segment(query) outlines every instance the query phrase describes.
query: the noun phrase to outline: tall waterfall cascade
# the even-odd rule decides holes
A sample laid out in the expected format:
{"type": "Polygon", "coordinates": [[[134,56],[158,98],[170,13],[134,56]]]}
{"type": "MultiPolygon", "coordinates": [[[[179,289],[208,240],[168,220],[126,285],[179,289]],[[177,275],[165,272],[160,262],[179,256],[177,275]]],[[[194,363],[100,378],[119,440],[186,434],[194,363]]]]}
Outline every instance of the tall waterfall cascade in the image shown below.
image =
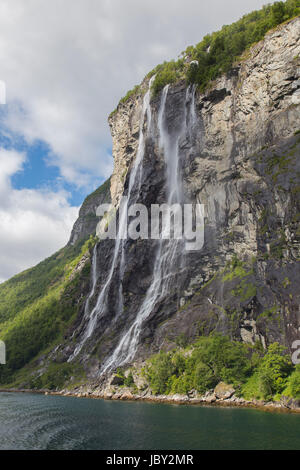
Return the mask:
{"type": "MultiPolygon", "coordinates": [[[[145,137],[144,126],[145,118],[147,118],[147,132],[151,133],[151,125],[152,119],[150,101],[150,95],[151,85],[154,78],[153,76],[149,83],[149,88],[144,97],[140,123],[140,128],[138,150],[130,176],[127,200],[126,206],[121,212],[119,223],[119,230],[115,245],[113,257],[110,270],[106,282],[99,295],[96,304],[90,313],[89,308],[90,302],[95,293],[95,289],[97,281],[97,272],[94,268],[96,261],[93,256],[92,289],[88,297],[85,308],[84,317],[84,321],[87,320],[81,340],[68,360],[69,363],[77,356],[86,342],[92,335],[96,327],[98,319],[102,316],[106,308],[110,285],[116,269],[118,268],[118,263],[121,256],[121,262],[119,266],[120,274],[122,274],[124,262],[124,234],[128,228],[126,227],[127,219],[126,215],[133,188],[137,181],[140,187],[142,167],[142,162],[145,150],[145,137]]],[[[119,298],[116,304],[121,312],[122,308],[122,290],[120,285],[119,294],[119,298]]],[[[95,245],[94,253],[97,253],[95,245]]]]}
{"type": "MultiPolygon", "coordinates": [[[[170,286],[170,281],[174,272],[178,267],[176,263],[178,252],[182,254],[184,251],[184,240],[175,238],[165,239],[161,236],[158,242],[152,280],[150,287],[132,325],[124,334],[115,350],[105,363],[102,369],[102,373],[127,363],[133,360],[136,354],[143,323],[153,310],[156,304],[165,297],[169,290],[170,286]]],[[[182,121],[180,129],[173,135],[168,133],[166,125],[166,105],[169,88],[168,84],[163,90],[161,97],[160,107],[158,115],[159,146],[164,156],[166,179],[166,201],[168,205],[181,204],[184,202],[183,190],[183,178],[180,169],[180,156],[179,149],[180,139],[185,138],[189,130],[189,125],[193,126],[195,123],[195,100],[194,102],[195,89],[190,87],[187,90],[185,104],[182,113],[182,121]]]]}
{"type": "MultiPolygon", "coordinates": [[[[97,244],[94,248],[92,260],[92,275],[91,290],[86,301],[80,335],[80,341],[67,361],[70,362],[78,355],[89,338],[94,334],[98,321],[106,312],[109,293],[112,281],[118,271],[119,285],[118,294],[115,300],[115,319],[123,313],[123,304],[122,281],[126,265],[125,246],[125,236],[127,229],[127,211],[129,204],[136,203],[140,194],[143,175],[143,161],[146,149],[146,140],[154,136],[153,121],[150,101],[151,79],[149,84],[149,88],[144,97],[140,123],[140,128],[137,155],[130,173],[126,202],[119,216],[119,227],[110,268],[106,281],[99,294],[94,307],[90,309],[91,302],[96,293],[96,287],[99,273],[97,266],[97,244]]],[[[171,280],[178,270],[178,264],[184,263],[184,240],[173,238],[166,239],[160,234],[160,239],[156,241],[156,250],[151,283],[133,322],[123,332],[118,344],[101,368],[101,374],[133,360],[136,354],[144,322],[153,311],[157,303],[164,299],[169,291],[171,280]],[[178,262],[178,252],[181,256],[178,262]]],[[[182,156],[180,150],[180,143],[182,139],[191,139],[196,120],[195,107],[195,87],[189,87],[186,92],[185,102],[181,111],[181,122],[179,128],[174,132],[169,132],[166,123],[166,110],[169,88],[169,84],[162,90],[157,119],[157,131],[159,138],[158,147],[163,157],[165,168],[165,202],[171,206],[184,203],[183,179],[180,163],[182,156]]]]}

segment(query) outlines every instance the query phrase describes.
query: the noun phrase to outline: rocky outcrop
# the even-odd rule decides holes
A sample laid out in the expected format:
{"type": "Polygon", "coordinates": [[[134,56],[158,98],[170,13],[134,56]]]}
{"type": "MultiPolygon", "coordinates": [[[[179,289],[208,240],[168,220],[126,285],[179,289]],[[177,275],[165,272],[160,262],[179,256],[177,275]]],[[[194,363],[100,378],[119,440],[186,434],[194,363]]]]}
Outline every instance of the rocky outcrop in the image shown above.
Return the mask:
{"type": "Polygon", "coordinates": [[[300,413],[299,401],[286,397],[282,397],[281,401],[247,400],[234,394],[231,387],[226,384],[222,384],[221,389],[219,385],[213,390],[208,391],[203,395],[196,393],[189,393],[185,395],[180,394],[170,395],[153,395],[150,390],[141,391],[122,386],[122,387],[108,385],[100,387],[98,386],[82,386],[69,390],[65,389],[58,392],[49,392],[47,391],[41,392],[46,394],[50,393],[55,395],[74,396],[81,398],[89,398],[110,400],[133,401],[142,401],[158,403],[169,403],[173,404],[215,406],[232,407],[236,406],[243,407],[257,408],[268,411],[293,412],[300,413]],[[230,388],[230,392],[225,394],[221,393],[222,397],[217,394],[225,387],[230,388]]]}
{"type": "MultiPolygon", "coordinates": [[[[255,45],[235,68],[212,84],[205,94],[194,93],[182,82],[169,86],[165,106],[166,132],[178,142],[178,163],[182,177],[185,201],[200,202],[205,205],[205,241],[203,250],[183,253],[180,249],[173,256],[168,285],[163,297],[159,296],[150,314],[143,319],[135,358],[141,360],[163,348],[172,349],[180,338],[190,342],[199,336],[218,331],[242,341],[253,343],[260,341],[264,347],[276,340],[290,348],[300,333],[299,252],[300,234],[299,230],[300,120],[300,19],[296,18],[268,34],[263,41],[255,45]]],[[[75,344],[87,338],[78,357],[91,377],[99,377],[103,363],[111,356],[134,323],[153,280],[158,244],[152,240],[127,240],[123,246],[122,256],[114,257],[115,243],[110,240],[100,242],[97,248],[97,277],[94,296],[90,300],[92,309],[104,288],[106,304],[94,325],[93,333],[87,336],[88,316],[82,316],[82,322],[72,332],[72,344],[60,349],[67,359],[71,356],[75,344]],[[120,258],[111,274],[112,260],[120,258]]],[[[128,194],[130,176],[133,169],[142,129],[146,135],[140,180],[133,185],[132,192],[137,200],[148,207],[152,204],[166,202],[166,167],[159,139],[159,113],[162,101],[162,94],[151,99],[151,124],[147,114],[141,124],[143,94],[149,85],[147,78],[137,94],[121,105],[110,118],[115,165],[111,183],[111,199],[117,208],[121,197],[128,194]]],[[[72,241],[82,233],[82,218],[72,235],[72,241]]],[[[84,218],[90,209],[85,208],[81,214],[84,218]]]]}
{"type": "Polygon", "coordinates": [[[79,216],[74,225],[72,231],[68,245],[74,245],[78,240],[86,238],[93,234],[94,235],[96,231],[96,227],[99,221],[99,219],[96,214],[96,210],[100,204],[109,203],[111,202],[110,187],[110,179],[109,179],[95,191],[86,198],[81,207],[79,212],[79,216]]]}
{"type": "Polygon", "coordinates": [[[225,400],[230,398],[234,395],[235,391],[235,390],[232,385],[225,384],[224,382],[221,382],[215,387],[214,392],[217,399],[225,399],[225,400]]]}

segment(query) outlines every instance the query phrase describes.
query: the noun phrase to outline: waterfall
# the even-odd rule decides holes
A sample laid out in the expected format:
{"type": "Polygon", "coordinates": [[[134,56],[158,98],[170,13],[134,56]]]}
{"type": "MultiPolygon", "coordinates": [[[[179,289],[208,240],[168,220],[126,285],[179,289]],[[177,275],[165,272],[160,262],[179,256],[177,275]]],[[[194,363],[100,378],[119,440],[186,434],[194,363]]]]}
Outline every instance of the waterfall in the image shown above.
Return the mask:
{"type": "MultiPolygon", "coordinates": [[[[143,323],[148,316],[152,313],[157,303],[165,297],[169,291],[170,283],[177,269],[176,262],[178,258],[178,253],[183,253],[183,240],[180,240],[171,238],[167,240],[161,237],[158,241],[158,245],[154,265],[152,281],[141,306],[132,325],[123,336],[115,350],[102,367],[101,374],[113,368],[129,362],[133,359],[136,353],[143,323]]],[[[187,134],[187,130],[190,125],[187,121],[187,117],[190,116],[192,126],[195,122],[195,89],[187,89],[181,127],[174,136],[169,133],[166,128],[165,121],[165,110],[169,88],[167,84],[162,93],[160,107],[158,115],[159,145],[160,149],[163,153],[164,157],[166,172],[166,201],[169,205],[183,203],[183,197],[182,176],[180,170],[179,147],[180,139],[187,134]]]]}
{"type": "Polygon", "coordinates": [[[191,88],[191,103],[190,107],[191,125],[192,127],[196,125],[197,119],[196,110],[195,101],[196,85],[192,85],[191,88]]]}
{"type": "Polygon", "coordinates": [[[95,293],[95,290],[97,282],[97,243],[94,247],[93,251],[92,262],[92,288],[90,292],[87,300],[85,306],[84,315],[88,315],[87,314],[89,310],[90,301],[93,297],[95,293]]]}
{"type": "MultiPolygon", "coordinates": [[[[119,271],[121,277],[124,271],[124,235],[127,229],[127,211],[128,205],[131,200],[132,191],[136,184],[138,188],[137,195],[139,194],[142,180],[142,163],[145,151],[145,142],[146,138],[144,130],[144,124],[146,116],[147,118],[147,132],[151,135],[152,117],[150,103],[150,96],[151,86],[155,76],[150,79],[148,90],[145,95],[143,101],[143,106],[140,121],[140,128],[137,154],[130,175],[129,182],[128,193],[125,205],[119,214],[119,226],[118,235],[115,242],[114,253],[109,273],[105,284],[98,297],[95,307],[89,313],[89,308],[90,302],[95,293],[95,289],[97,281],[96,253],[95,255],[95,261],[93,255],[93,275],[92,288],[87,300],[84,313],[84,321],[88,322],[83,332],[81,340],[68,360],[69,363],[78,355],[88,338],[91,337],[96,327],[98,320],[105,312],[109,291],[114,274],[120,258],[119,271]]],[[[120,282],[119,297],[117,304],[121,312],[123,304],[122,293],[122,287],[120,282]]],[[[95,246],[94,253],[97,252],[95,246]]]]}

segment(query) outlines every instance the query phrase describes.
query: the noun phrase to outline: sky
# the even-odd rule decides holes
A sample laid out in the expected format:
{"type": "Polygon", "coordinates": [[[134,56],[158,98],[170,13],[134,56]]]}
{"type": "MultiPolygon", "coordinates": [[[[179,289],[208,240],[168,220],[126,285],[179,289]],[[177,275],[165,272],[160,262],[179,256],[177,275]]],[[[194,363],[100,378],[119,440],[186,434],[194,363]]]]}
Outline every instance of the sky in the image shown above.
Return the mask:
{"type": "Polygon", "coordinates": [[[188,46],[198,43],[204,35],[238,19],[244,14],[261,7],[267,1],[255,0],[163,0],[11,0],[0,0],[0,79],[6,85],[6,104],[0,104],[0,282],[34,265],[65,245],[83,199],[109,177],[113,170],[112,146],[107,117],[127,91],[140,82],[149,71],[165,60],[175,59],[188,46]]]}

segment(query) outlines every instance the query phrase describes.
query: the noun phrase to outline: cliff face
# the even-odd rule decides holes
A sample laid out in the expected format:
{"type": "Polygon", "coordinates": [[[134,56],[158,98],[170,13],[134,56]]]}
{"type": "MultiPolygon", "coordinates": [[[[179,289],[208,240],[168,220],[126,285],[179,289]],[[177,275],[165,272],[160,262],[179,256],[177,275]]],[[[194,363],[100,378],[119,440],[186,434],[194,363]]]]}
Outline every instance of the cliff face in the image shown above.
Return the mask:
{"type": "Polygon", "coordinates": [[[80,209],[78,218],[75,223],[73,227],[68,245],[74,245],[80,240],[85,239],[91,235],[91,234],[95,234],[96,229],[99,219],[96,214],[96,210],[100,204],[109,203],[111,202],[110,185],[110,178],[101,186],[95,191],[86,198],[82,205],[80,209]]]}
{"type": "MultiPolygon", "coordinates": [[[[145,94],[149,84],[146,80],[141,87],[142,93],[121,104],[110,119],[115,165],[111,183],[111,201],[117,208],[122,195],[127,195],[130,202],[140,202],[149,207],[156,202],[160,204],[172,199],[172,180],[179,188],[176,202],[200,202],[205,205],[205,242],[202,250],[190,252],[184,250],[180,243],[162,243],[153,240],[100,241],[94,250],[90,295],[72,332],[72,339],[60,347],[60,353],[71,362],[75,359],[86,365],[90,376],[98,376],[120,365],[143,359],[161,348],[172,348],[179,340],[191,341],[199,335],[219,331],[239,340],[250,342],[260,341],[265,346],[275,340],[290,347],[300,334],[299,249],[300,101],[300,19],[296,18],[267,35],[265,39],[253,47],[235,68],[212,84],[204,95],[181,83],[170,86],[153,99],[145,94]],[[176,159],[176,179],[171,180],[176,159]]],[[[81,231],[76,228],[72,240],[81,231]]]]}

